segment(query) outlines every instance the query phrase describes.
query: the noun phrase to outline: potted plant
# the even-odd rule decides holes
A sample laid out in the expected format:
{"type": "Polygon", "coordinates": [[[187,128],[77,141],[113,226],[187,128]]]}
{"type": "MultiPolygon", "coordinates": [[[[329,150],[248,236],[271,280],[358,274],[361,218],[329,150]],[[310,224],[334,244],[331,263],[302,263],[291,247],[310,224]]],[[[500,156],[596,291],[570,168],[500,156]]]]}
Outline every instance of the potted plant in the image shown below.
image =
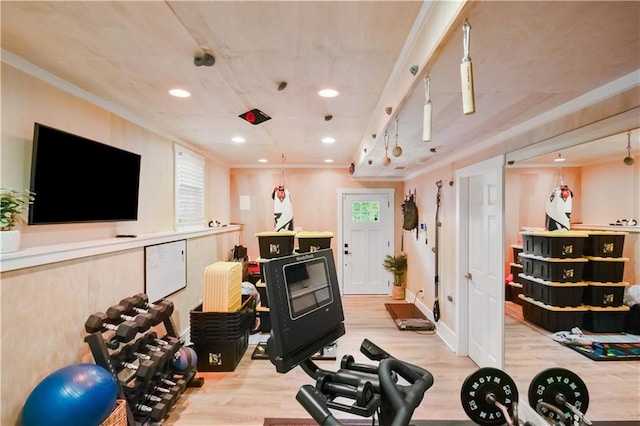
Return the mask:
{"type": "Polygon", "coordinates": [[[387,271],[392,273],[394,277],[392,297],[395,299],[405,299],[405,288],[406,280],[405,280],[407,268],[407,256],[404,252],[394,256],[388,255],[385,258],[383,265],[387,271]]]}
{"type": "Polygon", "coordinates": [[[20,216],[26,206],[32,203],[34,199],[34,194],[27,190],[20,192],[10,189],[0,188],[0,252],[5,253],[18,250],[20,243],[20,231],[11,229],[22,219],[20,216]]]}

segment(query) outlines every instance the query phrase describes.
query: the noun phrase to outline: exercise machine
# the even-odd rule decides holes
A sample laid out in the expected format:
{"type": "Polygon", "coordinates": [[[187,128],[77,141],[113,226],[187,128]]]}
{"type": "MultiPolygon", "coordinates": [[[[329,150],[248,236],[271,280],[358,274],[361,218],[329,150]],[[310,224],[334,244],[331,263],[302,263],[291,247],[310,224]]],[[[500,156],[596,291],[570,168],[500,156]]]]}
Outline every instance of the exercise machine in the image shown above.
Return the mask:
{"type": "Polygon", "coordinates": [[[319,425],[333,426],[342,424],[333,416],[332,409],[365,417],[375,417],[376,413],[382,426],[407,426],[412,415],[433,383],[433,376],[425,369],[397,359],[365,338],[359,350],[377,365],[356,363],[351,355],[344,355],[339,371],[329,371],[318,367],[311,359],[315,353],[345,334],[344,319],[332,249],[325,249],[314,252],[281,257],[264,262],[263,270],[270,307],[272,327],[266,350],[270,360],[281,374],[299,366],[315,381],[315,385],[303,385],[295,397],[319,425]]]}

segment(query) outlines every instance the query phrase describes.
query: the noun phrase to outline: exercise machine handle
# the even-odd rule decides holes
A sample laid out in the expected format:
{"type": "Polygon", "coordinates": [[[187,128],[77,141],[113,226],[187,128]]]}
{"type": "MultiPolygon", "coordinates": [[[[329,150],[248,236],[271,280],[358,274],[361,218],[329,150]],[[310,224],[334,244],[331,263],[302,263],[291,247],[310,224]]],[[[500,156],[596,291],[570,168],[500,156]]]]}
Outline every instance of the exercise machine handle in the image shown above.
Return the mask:
{"type": "Polygon", "coordinates": [[[327,407],[327,398],[313,386],[309,385],[303,385],[298,392],[296,396],[297,400],[320,426],[340,426],[341,424],[331,413],[327,407]]]}
{"type": "Polygon", "coordinates": [[[380,384],[396,413],[393,419],[392,426],[408,425],[414,411],[423,399],[425,393],[433,384],[434,379],[431,373],[417,366],[392,358],[387,358],[380,361],[378,371],[380,379],[380,384]],[[392,377],[393,372],[403,378],[410,383],[410,386],[400,386],[396,384],[392,377]]]}

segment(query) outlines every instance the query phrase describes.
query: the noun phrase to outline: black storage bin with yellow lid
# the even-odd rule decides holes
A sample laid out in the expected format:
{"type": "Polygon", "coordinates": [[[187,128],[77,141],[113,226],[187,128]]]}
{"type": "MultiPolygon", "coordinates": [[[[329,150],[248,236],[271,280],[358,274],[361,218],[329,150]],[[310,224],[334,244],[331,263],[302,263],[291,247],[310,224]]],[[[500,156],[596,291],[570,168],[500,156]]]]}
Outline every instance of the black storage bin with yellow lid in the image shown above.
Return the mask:
{"type": "Polygon", "coordinates": [[[521,273],[520,276],[523,281],[523,294],[528,297],[541,302],[547,305],[562,307],[576,307],[583,304],[583,294],[587,284],[583,282],[573,283],[559,283],[542,280],[536,277],[529,276],[521,273]]]}
{"type": "Polygon", "coordinates": [[[294,249],[294,239],[297,232],[291,231],[266,231],[264,232],[260,232],[255,234],[259,241],[259,245],[260,257],[266,259],[276,258],[291,255],[294,249]]]}
{"type": "Polygon", "coordinates": [[[624,305],[617,307],[589,307],[587,312],[585,315],[583,328],[586,330],[597,333],[619,333],[623,331],[626,317],[630,310],[629,306],[624,305]]]}
{"type": "Polygon", "coordinates": [[[522,261],[523,268],[522,273],[539,278],[546,281],[557,282],[579,282],[583,281],[583,271],[588,259],[582,258],[547,258],[525,253],[520,253],[519,255],[522,261]]]}
{"type": "Polygon", "coordinates": [[[605,282],[618,283],[623,281],[625,263],[629,258],[591,257],[587,257],[588,261],[584,268],[583,276],[585,281],[594,282],[605,282]]]}
{"type": "Polygon", "coordinates": [[[330,248],[331,240],[333,237],[333,233],[328,231],[318,232],[301,231],[296,234],[296,238],[298,239],[298,252],[303,253],[310,252],[314,252],[322,249],[326,249],[330,248]]]}
{"type": "Polygon", "coordinates": [[[579,258],[583,256],[583,252],[584,242],[588,236],[586,232],[572,231],[527,231],[521,232],[524,253],[549,258],[579,258]]]}
{"type": "Polygon", "coordinates": [[[522,294],[518,296],[522,301],[523,313],[524,319],[540,326],[549,331],[554,332],[566,330],[570,330],[575,327],[582,328],[585,314],[588,310],[587,306],[569,307],[559,307],[547,305],[541,302],[525,296],[522,294]]]}
{"type": "Polygon", "coordinates": [[[605,307],[609,306],[616,307],[623,305],[625,289],[629,285],[626,282],[616,283],[587,282],[588,285],[584,293],[584,304],[591,306],[605,307]]]}
{"type": "Polygon", "coordinates": [[[584,231],[588,233],[588,237],[585,241],[584,246],[584,256],[609,257],[618,258],[622,256],[626,232],[614,231],[584,231]]]}

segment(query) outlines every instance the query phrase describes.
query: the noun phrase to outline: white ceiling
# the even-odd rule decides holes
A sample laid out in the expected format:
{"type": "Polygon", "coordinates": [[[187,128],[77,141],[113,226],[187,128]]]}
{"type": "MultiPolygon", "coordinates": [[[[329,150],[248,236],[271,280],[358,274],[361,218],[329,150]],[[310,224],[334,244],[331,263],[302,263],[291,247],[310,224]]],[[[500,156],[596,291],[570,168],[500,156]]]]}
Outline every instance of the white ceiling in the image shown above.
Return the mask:
{"type": "MultiPolygon", "coordinates": [[[[284,158],[287,166],[346,167],[355,161],[357,179],[401,179],[457,156],[476,145],[499,144],[619,93],[640,86],[640,2],[551,2],[287,1],[215,1],[63,2],[1,1],[3,61],[34,73],[43,70],[101,99],[111,110],[173,139],[199,145],[219,161],[232,167],[258,167],[258,158],[267,158],[270,165],[280,166],[284,158]],[[459,66],[462,56],[462,24],[467,18],[471,25],[471,46],[477,112],[469,117],[462,115],[459,66]],[[428,71],[431,78],[431,98],[434,106],[432,143],[422,143],[422,108],[425,98],[423,78],[428,71]],[[398,143],[405,153],[383,167],[385,128],[389,135],[390,150],[395,144],[395,119],[398,123],[398,143]],[[272,120],[253,126],[237,116],[253,108],[263,110],[272,120]],[[212,67],[196,67],[193,59],[208,51],[217,59],[212,67]],[[166,91],[179,86],[193,93],[189,99],[172,98],[166,91]],[[316,91],[329,86],[341,91],[337,98],[320,98],[316,91]],[[613,81],[619,82],[599,92],[600,99],[585,98],[584,94],[613,81]],[[333,136],[337,142],[327,146],[320,141],[323,136],[333,136]],[[230,141],[238,134],[247,140],[241,145],[230,141]],[[416,75],[409,72],[411,65],[419,66],[416,75]],[[277,86],[284,81],[288,86],[280,92],[277,86]]],[[[625,113],[573,136],[573,145],[618,133],[598,145],[602,149],[611,145],[621,160],[626,155],[627,129],[640,127],[639,99],[625,113]]],[[[632,141],[636,156],[640,144],[635,130],[632,141]]]]}

